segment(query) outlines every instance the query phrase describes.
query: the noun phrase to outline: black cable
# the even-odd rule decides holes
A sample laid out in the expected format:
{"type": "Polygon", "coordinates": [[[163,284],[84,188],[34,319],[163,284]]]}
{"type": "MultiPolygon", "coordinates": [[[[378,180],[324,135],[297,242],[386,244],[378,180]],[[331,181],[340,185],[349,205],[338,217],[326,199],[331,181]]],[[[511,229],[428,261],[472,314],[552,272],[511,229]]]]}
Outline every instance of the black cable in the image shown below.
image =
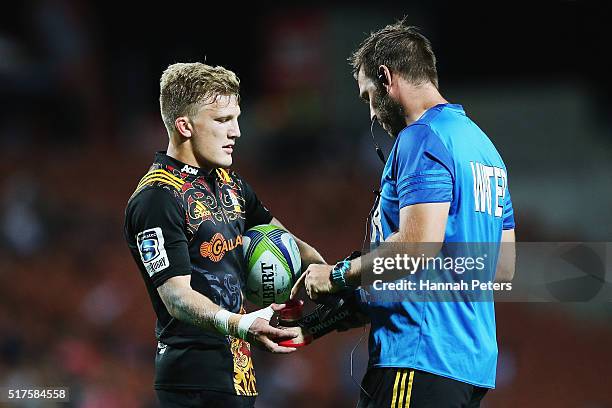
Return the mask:
{"type": "Polygon", "coordinates": [[[359,340],[356,345],[355,345],[351,351],[350,356],[350,375],[353,382],[359,386],[359,387],[365,394],[369,399],[372,399],[372,396],[362,387],[361,382],[357,381],[354,377],[353,372],[353,359],[354,353],[357,348],[361,343],[366,334],[366,330],[364,325],[363,328],[363,332],[359,340]]]}
{"type": "Polygon", "coordinates": [[[375,148],[377,154],[384,166],[386,164],[386,160],[381,148],[379,146],[376,142],[375,139],[373,131],[374,122],[377,120],[377,117],[374,115],[371,120],[371,124],[370,129],[372,138],[375,148]]]}

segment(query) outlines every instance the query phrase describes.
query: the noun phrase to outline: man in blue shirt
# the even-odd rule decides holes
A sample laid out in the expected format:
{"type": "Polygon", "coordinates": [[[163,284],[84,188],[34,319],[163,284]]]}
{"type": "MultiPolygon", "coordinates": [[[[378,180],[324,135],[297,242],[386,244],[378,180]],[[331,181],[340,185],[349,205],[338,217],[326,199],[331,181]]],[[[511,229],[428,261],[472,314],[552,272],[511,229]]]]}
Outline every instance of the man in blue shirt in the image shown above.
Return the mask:
{"type": "MultiPolygon", "coordinates": [[[[488,261],[492,265],[478,278],[482,281],[509,281],[514,273],[514,219],[505,164],[487,135],[466,116],[462,106],[448,103],[439,92],[435,57],[429,41],[414,28],[401,21],[371,34],[350,58],[359,87],[360,96],[369,106],[372,120],[376,119],[395,140],[382,175],[380,199],[372,220],[371,240],[374,248],[380,243],[436,243],[422,246],[410,256],[428,255],[436,257],[445,245],[456,243],[493,243],[498,250],[488,261]]],[[[405,300],[398,302],[369,301],[363,306],[371,322],[368,371],[363,381],[359,407],[477,407],[488,389],[495,387],[497,351],[494,306],[492,301],[463,300],[454,302],[430,301],[416,302],[405,300]]],[[[381,247],[362,257],[332,265],[310,265],[296,286],[303,280],[308,295],[313,298],[359,286],[363,277],[371,272],[375,259],[389,254],[381,247]]]]}

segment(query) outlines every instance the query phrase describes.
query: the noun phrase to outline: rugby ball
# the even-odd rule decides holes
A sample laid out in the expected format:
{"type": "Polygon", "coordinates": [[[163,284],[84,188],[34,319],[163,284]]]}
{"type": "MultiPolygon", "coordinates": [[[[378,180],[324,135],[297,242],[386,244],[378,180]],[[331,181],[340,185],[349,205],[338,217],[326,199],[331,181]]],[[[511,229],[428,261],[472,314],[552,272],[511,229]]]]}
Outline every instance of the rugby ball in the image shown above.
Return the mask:
{"type": "Polygon", "coordinates": [[[243,251],[246,264],[246,280],[245,295],[248,300],[261,307],[265,307],[273,303],[285,303],[289,298],[290,292],[294,282],[298,279],[301,272],[301,260],[299,251],[296,241],[288,231],[273,225],[258,225],[246,231],[243,235],[243,251]]]}

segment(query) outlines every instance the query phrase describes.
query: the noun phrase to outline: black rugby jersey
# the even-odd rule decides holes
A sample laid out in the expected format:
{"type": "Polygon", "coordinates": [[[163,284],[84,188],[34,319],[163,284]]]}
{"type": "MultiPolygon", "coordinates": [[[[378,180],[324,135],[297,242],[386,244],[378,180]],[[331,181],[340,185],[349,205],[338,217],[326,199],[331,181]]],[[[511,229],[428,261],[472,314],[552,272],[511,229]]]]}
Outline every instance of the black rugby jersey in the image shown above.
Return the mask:
{"type": "Polygon", "coordinates": [[[269,223],[273,217],[261,203],[249,185],[234,172],[220,168],[208,171],[184,164],[159,151],[148,173],[142,178],[127,204],[124,233],[131,252],[139,267],[157,317],[156,335],[159,345],[156,360],[155,388],[160,389],[205,389],[245,395],[256,395],[255,379],[249,343],[233,337],[210,332],[173,318],[167,310],[157,291],[158,287],[173,276],[191,275],[191,287],[225,309],[235,313],[244,313],[243,296],[245,264],[242,249],[242,234],[252,226],[269,223]]]}

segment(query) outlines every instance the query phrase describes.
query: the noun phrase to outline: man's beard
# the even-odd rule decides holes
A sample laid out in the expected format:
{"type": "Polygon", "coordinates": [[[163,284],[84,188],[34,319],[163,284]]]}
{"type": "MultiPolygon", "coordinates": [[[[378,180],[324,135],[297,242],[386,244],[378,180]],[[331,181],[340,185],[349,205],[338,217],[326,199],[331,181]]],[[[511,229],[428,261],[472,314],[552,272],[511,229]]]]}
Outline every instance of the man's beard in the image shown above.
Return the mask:
{"type": "Polygon", "coordinates": [[[379,93],[379,97],[375,99],[375,104],[374,108],[377,113],[377,120],[390,135],[395,139],[401,131],[406,127],[405,114],[402,106],[398,102],[394,100],[386,93],[379,93]]]}

